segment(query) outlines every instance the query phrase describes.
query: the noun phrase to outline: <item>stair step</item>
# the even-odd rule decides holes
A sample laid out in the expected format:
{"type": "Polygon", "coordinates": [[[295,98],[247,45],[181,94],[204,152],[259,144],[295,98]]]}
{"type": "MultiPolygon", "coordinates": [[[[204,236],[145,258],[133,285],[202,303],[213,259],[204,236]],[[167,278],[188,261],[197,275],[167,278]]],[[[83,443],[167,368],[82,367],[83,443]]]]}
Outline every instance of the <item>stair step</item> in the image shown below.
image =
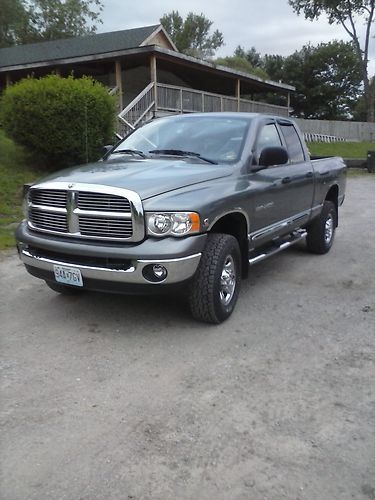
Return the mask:
{"type": "Polygon", "coordinates": [[[249,265],[253,265],[258,263],[276,254],[281,251],[286,249],[295,244],[303,239],[307,236],[307,231],[302,229],[293,232],[287,237],[275,242],[268,247],[263,248],[250,256],[249,261],[249,265]]]}

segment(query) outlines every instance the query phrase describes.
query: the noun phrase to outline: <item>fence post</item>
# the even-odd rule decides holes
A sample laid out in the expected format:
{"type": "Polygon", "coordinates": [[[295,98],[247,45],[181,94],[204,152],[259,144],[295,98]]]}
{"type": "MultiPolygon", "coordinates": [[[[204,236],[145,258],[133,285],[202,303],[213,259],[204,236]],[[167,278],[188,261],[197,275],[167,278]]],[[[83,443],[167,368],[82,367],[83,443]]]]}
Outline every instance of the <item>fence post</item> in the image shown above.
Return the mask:
{"type": "Polygon", "coordinates": [[[122,111],[124,107],[123,104],[123,97],[122,76],[122,72],[121,61],[116,59],[115,64],[115,70],[116,86],[118,89],[118,99],[120,110],[122,111]]]}
{"type": "Polygon", "coordinates": [[[158,99],[157,78],[157,70],[156,57],[155,55],[151,55],[150,62],[151,80],[154,84],[154,114],[155,116],[158,110],[158,99]]]}
{"type": "Polygon", "coordinates": [[[241,83],[240,79],[237,79],[236,84],[236,88],[237,106],[237,112],[241,111],[240,110],[240,99],[241,87],[241,83]]]}

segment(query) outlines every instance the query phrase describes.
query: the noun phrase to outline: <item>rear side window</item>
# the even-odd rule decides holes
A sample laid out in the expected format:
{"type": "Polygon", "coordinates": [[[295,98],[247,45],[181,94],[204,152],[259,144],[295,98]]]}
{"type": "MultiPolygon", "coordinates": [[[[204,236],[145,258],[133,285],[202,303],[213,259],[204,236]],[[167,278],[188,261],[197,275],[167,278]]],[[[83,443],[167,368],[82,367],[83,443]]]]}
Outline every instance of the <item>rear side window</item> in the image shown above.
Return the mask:
{"type": "Polygon", "coordinates": [[[303,162],[305,160],[303,148],[299,137],[293,125],[279,124],[286,143],[291,163],[303,162]]]}

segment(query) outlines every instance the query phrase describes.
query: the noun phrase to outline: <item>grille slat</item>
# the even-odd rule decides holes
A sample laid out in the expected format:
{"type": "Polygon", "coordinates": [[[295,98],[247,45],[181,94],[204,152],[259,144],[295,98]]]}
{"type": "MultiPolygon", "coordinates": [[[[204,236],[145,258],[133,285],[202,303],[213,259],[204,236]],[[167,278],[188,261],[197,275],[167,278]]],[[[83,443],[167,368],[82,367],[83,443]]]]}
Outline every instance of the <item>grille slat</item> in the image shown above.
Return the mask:
{"type": "Polygon", "coordinates": [[[131,209],[129,201],[125,198],[119,196],[103,193],[79,192],[78,197],[77,207],[83,210],[91,210],[113,212],[119,212],[130,213],[131,209]]]}
{"type": "Polygon", "coordinates": [[[65,190],[31,190],[30,195],[30,201],[35,205],[49,206],[63,208],[66,206],[66,198],[67,198],[65,190]]]}
{"type": "Polygon", "coordinates": [[[80,217],[79,222],[80,231],[82,235],[91,236],[106,237],[104,238],[113,237],[130,237],[132,234],[132,222],[128,220],[120,220],[93,218],[84,217],[80,217]]]}
{"type": "Polygon", "coordinates": [[[29,219],[33,229],[61,233],[88,238],[130,240],[133,235],[133,220],[128,217],[132,213],[130,201],[125,197],[108,193],[101,193],[85,191],[75,191],[77,196],[73,196],[73,191],[54,189],[31,189],[29,195],[29,219]],[[72,205],[69,209],[69,214],[52,212],[53,208],[67,209],[68,199],[72,205]],[[95,215],[74,213],[75,208],[89,212],[96,212],[95,215]],[[79,234],[69,232],[69,227],[79,227],[79,234]],[[35,205],[43,207],[43,211],[35,206],[35,205]],[[107,213],[117,214],[112,217],[107,213]],[[127,216],[126,220],[121,216],[127,216]],[[72,222],[75,217],[75,222],[72,222]]]}
{"type": "Polygon", "coordinates": [[[67,233],[68,231],[66,215],[60,214],[49,214],[43,211],[33,208],[29,212],[29,220],[36,228],[48,231],[67,233]]]}

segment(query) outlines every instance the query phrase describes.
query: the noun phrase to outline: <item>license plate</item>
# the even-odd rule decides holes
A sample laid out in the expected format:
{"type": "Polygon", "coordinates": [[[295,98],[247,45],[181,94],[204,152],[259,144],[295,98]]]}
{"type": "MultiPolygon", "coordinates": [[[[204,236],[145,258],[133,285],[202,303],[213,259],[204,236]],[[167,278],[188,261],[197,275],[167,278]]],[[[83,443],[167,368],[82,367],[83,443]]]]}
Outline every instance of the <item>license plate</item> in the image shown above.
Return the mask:
{"type": "Polygon", "coordinates": [[[83,286],[81,271],[78,269],[65,266],[54,265],[54,273],[56,281],[60,283],[81,287],[83,286]]]}

